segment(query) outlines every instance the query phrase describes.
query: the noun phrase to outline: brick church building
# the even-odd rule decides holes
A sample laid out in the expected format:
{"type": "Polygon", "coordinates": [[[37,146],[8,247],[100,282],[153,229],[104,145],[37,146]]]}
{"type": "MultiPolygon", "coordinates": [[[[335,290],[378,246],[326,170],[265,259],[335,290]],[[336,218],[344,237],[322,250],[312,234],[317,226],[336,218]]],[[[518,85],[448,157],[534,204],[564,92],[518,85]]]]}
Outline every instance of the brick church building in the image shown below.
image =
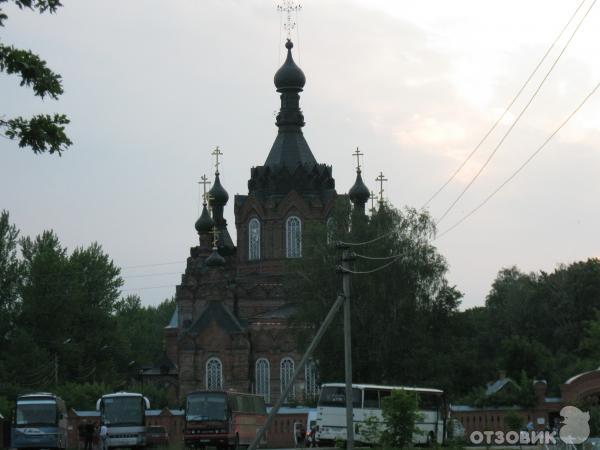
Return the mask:
{"type": "MultiPolygon", "coordinates": [[[[176,310],[165,331],[166,352],[154,368],[143,371],[144,381],[172,386],[174,396],[180,400],[190,391],[200,389],[252,392],[263,395],[268,404],[277,401],[283,388],[290,382],[295,366],[301,358],[303,349],[298,349],[289,322],[291,315],[303,305],[290,301],[285,287],[286,265],[290,258],[302,258],[302,234],[306,224],[312,221],[327,222],[337,196],[331,167],[317,161],[303,135],[304,117],[300,107],[300,94],[305,84],[305,75],[292,58],[293,43],[287,40],[287,58],[273,79],[281,100],[281,107],[276,119],[277,135],[264,164],[251,168],[247,195],[236,195],[233,200],[237,241],[233,243],[223,211],[229,204],[229,195],[220,182],[218,167],[208,196],[209,206],[205,203],[200,217],[195,224],[200,244],[192,247],[181,282],[176,288],[176,310]]],[[[316,395],[318,379],[316,365],[311,362],[295,383],[293,398],[297,400],[316,395]]],[[[370,193],[360,177],[358,168],[356,184],[348,192],[356,210],[363,212],[370,193]]]]}

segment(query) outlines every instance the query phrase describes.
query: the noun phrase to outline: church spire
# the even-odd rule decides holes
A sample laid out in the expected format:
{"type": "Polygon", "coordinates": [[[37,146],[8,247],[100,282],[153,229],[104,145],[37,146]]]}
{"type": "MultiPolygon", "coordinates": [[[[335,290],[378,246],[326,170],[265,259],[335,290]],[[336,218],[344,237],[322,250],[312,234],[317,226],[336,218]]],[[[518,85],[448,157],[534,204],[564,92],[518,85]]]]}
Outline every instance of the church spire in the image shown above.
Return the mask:
{"type": "Polygon", "coordinates": [[[352,202],[354,206],[354,210],[364,216],[365,212],[365,205],[368,200],[370,195],[370,191],[364,183],[361,176],[361,170],[360,157],[364,155],[360,152],[358,146],[353,154],[357,158],[356,175],[356,179],[354,184],[351,188],[348,193],[349,197],[352,202]]]}
{"type": "Polygon", "coordinates": [[[210,200],[210,206],[212,210],[212,218],[219,233],[218,242],[218,248],[220,253],[225,256],[233,254],[235,248],[227,229],[227,222],[224,216],[224,208],[229,199],[229,195],[222,185],[220,179],[220,158],[223,154],[217,145],[212,154],[215,158],[215,179],[212,187],[208,193],[210,200]]]}
{"type": "Polygon", "coordinates": [[[210,184],[206,175],[203,175],[199,184],[203,184],[203,203],[202,212],[199,218],[195,223],[195,228],[198,233],[200,237],[200,241],[201,247],[206,247],[210,248],[207,244],[207,236],[210,232],[214,225],[214,222],[209,213],[207,207],[207,199],[209,196],[206,189],[208,184],[210,184]]]}
{"type": "Polygon", "coordinates": [[[274,79],[276,90],[280,93],[281,107],[276,119],[276,124],[279,130],[277,136],[264,165],[274,170],[286,167],[292,174],[298,166],[303,166],[310,171],[317,163],[302,133],[302,128],[305,124],[303,114],[300,108],[300,98],[299,93],[303,90],[306,80],[304,73],[295,63],[292,54],[293,42],[288,38],[286,43],[287,55],[285,62],[276,73],[274,79]]]}

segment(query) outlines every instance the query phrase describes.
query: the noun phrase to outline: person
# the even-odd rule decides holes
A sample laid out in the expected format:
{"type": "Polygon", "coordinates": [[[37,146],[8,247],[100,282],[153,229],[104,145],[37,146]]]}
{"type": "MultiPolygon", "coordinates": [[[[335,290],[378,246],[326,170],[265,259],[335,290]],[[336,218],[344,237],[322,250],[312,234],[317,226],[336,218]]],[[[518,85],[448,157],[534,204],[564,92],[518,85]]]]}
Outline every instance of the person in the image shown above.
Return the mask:
{"type": "Polygon", "coordinates": [[[107,450],[108,429],[106,425],[102,422],[99,433],[101,448],[101,450],[107,450]]]}
{"type": "Polygon", "coordinates": [[[84,449],[87,450],[92,450],[93,446],[94,430],[94,424],[88,419],[87,418],[84,427],[83,426],[84,431],[84,449]]]}

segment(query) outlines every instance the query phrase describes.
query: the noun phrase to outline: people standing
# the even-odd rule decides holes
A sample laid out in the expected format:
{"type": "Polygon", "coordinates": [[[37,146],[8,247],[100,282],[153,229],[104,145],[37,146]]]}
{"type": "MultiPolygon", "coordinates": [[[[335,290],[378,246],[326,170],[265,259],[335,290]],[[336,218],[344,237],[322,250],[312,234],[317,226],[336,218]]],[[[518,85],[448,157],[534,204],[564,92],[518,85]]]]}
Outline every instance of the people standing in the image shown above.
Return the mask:
{"type": "Polygon", "coordinates": [[[108,429],[106,425],[102,422],[100,429],[99,436],[100,438],[101,450],[107,450],[108,429]]]}
{"type": "Polygon", "coordinates": [[[93,448],[94,428],[94,424],[88,419],[87,418],[83,428],[84,436],[84,449],[87,450],[92,450],[93,448]]]}

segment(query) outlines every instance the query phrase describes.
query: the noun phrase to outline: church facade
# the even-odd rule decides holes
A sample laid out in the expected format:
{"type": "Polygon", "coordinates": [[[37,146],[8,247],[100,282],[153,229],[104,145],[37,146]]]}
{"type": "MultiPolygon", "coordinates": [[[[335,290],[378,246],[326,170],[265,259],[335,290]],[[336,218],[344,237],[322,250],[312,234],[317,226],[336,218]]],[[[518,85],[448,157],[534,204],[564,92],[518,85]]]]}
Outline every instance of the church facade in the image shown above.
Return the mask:
{"type": "MultiPolygon", "coordinates": [[[[300,94],[305,84],[305,75],[292,58],[293,43],[287,40],[287,58],[273,79],[281,100],[281,107],[276,119],[277,135],[264,164],[251,169],[247,195],[236,195],[233,202],[237,240],[233,243],[223,211],[229,205],[229,196],[220,181],[218,167],[200,217],[195,224],[200,244],[191,248],[181,283],[176,288],[176,310],[165,331],[166,352],[155,367],[142,373],[147,381],[170,380],[179,401],[191,390],[232,390],[261,394],[269,404],[277,401],[284,387],[291,382],[293,372],[302,355],[303,349],[298,349],[288,320],[301,305],[290,300],[285,289],[286,266],[290,259],[302,258],[302,237],[304,226],[312,221],[325,222],[332,210],[337,195],[331,167],[317,161],[303,135],[304,117],[300,107],[300,94]]],[[[290,401],[299,401],[317,394],[317,371],[314,363],[309,363],[295,384],[290,401]]],[[[349,192],[351,200],[363,210],[370,193],[360,178],[360,171],[356,183],[349,192]]],[[[217,162],[220,151],[216,149],[217,162]]]]}

